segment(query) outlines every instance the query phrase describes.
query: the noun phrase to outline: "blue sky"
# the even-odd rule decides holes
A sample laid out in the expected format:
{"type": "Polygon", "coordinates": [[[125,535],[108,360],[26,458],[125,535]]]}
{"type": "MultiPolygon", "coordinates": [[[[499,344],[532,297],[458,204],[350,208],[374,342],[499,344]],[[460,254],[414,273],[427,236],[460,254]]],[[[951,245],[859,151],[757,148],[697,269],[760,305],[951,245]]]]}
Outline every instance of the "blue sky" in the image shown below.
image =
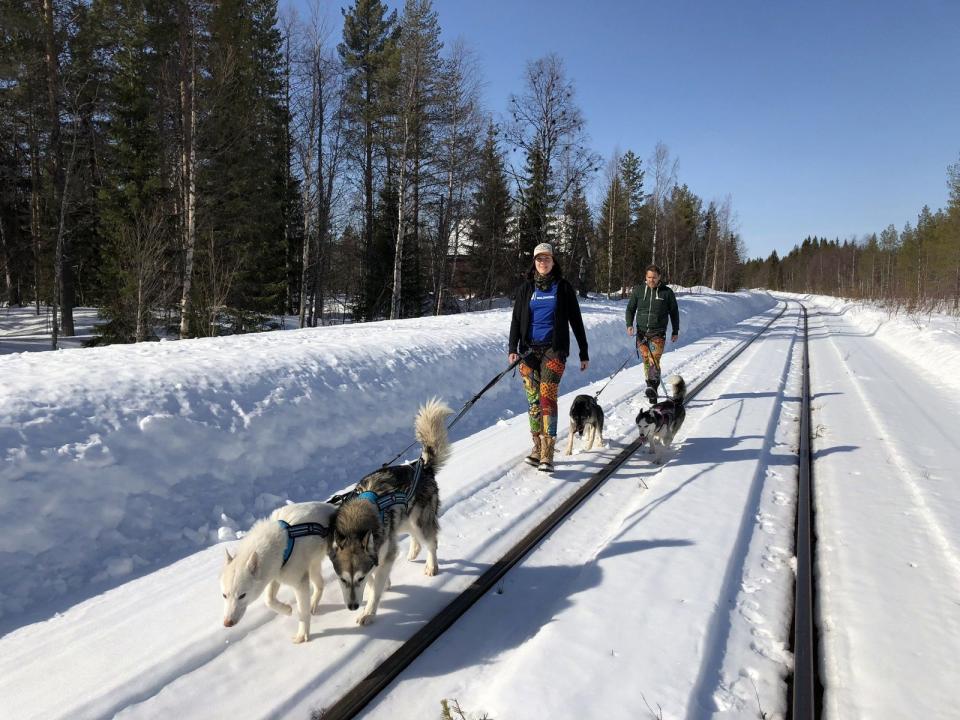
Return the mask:
{"type": "MultiPolygon", "coordinates": [[[[509,93],[520,93],[525,63],[552,51],[560,54],[574,83],[594,149],[606,158],[615,150],[633,149],[645,162],[659,139],[679,158],[679,179],[706,201],[730,194],[749,256],[765,256],[775,249],[783,254],[807,235],[847,238],[914,221],[924,203],[936,210],[947,202],[946,167],[960,158],[960,0],[836,0],[832,2],[791,2],[784,0],[664,0],[655,2],[596,0],[434,0],[446,42],[461,36],[479,57],[487,106],[497,116],[505,110],[509,93]]],[[[339,32],[341,2],[322,3],[339,32]]],[[[281,5],[306,6],[306,0],[281,0],[281,5]]],[[[388,0],[390,7],[402,7],[402,1],[388,0]]]]}

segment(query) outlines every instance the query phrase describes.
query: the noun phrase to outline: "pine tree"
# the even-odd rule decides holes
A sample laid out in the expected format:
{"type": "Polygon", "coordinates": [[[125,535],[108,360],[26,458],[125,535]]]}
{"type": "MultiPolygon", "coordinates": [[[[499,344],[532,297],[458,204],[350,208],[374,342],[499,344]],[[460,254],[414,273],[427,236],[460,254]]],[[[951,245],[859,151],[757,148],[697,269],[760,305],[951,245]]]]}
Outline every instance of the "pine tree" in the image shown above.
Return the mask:
{"type": "Polygon", "coordinates": [[[547,242],[551,240],[550,215],[549,208],[552,206],[554,199],[542,153],[535,146],[528,155],[525,176],[525,184],[521,189],[518,198],[520,209],[518,228],[519,237],[518,260],[522,266],[531,258],[534,248],[540,243],[547,242]]]}
{"type": "Polygon", "coordinates": [[[347,95],[345,99],[345,109],[357,161],[362,173],[363,197],[363,252],[361,260],[361,295],[356,314],[359,319],[370,319],[386,284],[386,276],[374,271],[381,267],[380,260],[374,256],[375,152],[378,136],[382,129],[393,66],[396,61],[396,47],[398,31],[395,11],[388,14],[386,5],[380,0],[355,0],[352,8],[343,10],[344,23],[343,40],[338,47],[347,77],[347,95]]]}
{"type": "Polygon", "coordinates": [[[511,202],[508,181],[494,126],[490,122],[481,155],[478,185],[473,196],[473,211],[469,237],[469,262],[468,288],[480,298],[485,299],[505,295],[512,287],[512,278],[508,237],[508,218],[511,208],[511,202]]]}
{"type": "Polygon", "coordinates": [[[568,232],[566,262],[569,269],[566,274],[568,278],[582,298],[586,298],[589,290],[594,287],[595,262],[592,248],[595,244],[595,230],[587,200],[582,187],[578,185],[574,189],[571,199],[565,206],[565,226],[568,232]]]}
{"type": "MultiPolygon", "coordinates": [[[[99,313],[103,322],[96,328],[101,342],[136,342],[141,319],[136,313],[150,311],[131,301],[136,295],[136,281],[127,270],[135,261],[134,227],[144,217],[171,218],[172,189],[169,185],[169,158],[165,141],[171,137],[171,120],[164,102],[170,98],[170,89],[162,83],[169,76],[167,63],[171,58],[174,27],[171,16],[163,11],[158,14],[143,0],[105,0],[92,8],[102,27],[100,54],[112,59],[102,70],[105,80],[103,91],[106,120],[103,127],[104,147],[101,151],[103,181],[98,196],[99,227],[103,237],[100,271],[104,295],[99,313]]],[[[169,237],[169,232],[161,232],[159,237],[169,237]]]]}
{"type": "Polygon", "coordinates": [[[256,329],[262,326],[264,313],[282,313],[285,304],[286,256],[283,209],[286,178],[283,138],[284,126],[281,37],[276,24],[276,0],[225,0],[215,5],[210,18],[210,73],[198,90],[219,104],[210,107],[206,122],[199,127],[198,194],[197,227],[212,235],[211,252],[240,259],[228,304],[237,309],[237,330],[256,329]]]}
{"type": "Polygon", "coordinates": [[[417,246],[419,219],[419,190],[421,165],[437,102],[440,61],[439,53],[442,47],[439,23],[430,0],[406,0],[398,44],[399,75],[394,85],[395,98],[392,104],[396,109],[393,135],[397,158],[398,218],[394,257],[390,319],[400,317],[402,309],[404,260],[409,268],[416,271],[418,250],[417,246]],[[408,229],[414,243],[413,254],[405,245],[408,229]],[[408,184],[413,192],[408,195],[408,184]]]}

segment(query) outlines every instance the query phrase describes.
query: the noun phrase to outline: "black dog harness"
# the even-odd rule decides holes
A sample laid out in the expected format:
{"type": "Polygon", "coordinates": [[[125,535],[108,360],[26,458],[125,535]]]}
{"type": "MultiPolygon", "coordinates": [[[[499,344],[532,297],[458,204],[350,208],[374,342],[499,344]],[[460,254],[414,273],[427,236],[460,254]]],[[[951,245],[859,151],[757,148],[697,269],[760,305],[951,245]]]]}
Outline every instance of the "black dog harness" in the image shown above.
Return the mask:
{"type": "Polygon", "coordinates": [[[667,401],[657,404],[650,408],[650,412],[654,417],[656,421],[656,430],[658,431],[666,425],[672,422],[675,416],[675,403],[672,401],[667,401]]]}
{"type": "Polygon", "coordinates": [[[324,538],[329,534],[329,529],[321,524],[310,522],[291,525],[282,520],[278,520],[279,525],[287,532],[287,543],[284,550],[282,563],[281,567],[285,566],[293,551],[296,537],[317,536],[324,538]]]}

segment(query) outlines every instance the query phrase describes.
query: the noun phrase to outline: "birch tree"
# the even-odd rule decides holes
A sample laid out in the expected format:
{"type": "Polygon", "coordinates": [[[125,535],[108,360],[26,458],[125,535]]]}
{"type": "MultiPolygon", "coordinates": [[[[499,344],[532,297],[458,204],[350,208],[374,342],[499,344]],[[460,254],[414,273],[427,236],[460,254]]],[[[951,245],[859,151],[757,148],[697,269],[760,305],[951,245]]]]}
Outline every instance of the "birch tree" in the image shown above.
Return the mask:
{"type": "Polygon", "coordinates": [[[542,182],[532,183],[516,161],[508,167],[516,183],[519,203],[529,210],[534,209],[539,216],[539,231],[542,241],[550,238],[549,220],[574,187],[585,182],[588,176],[600,167],[600,158],[588,148],[583,114],[576,103],[574,83],[567,77],[561,58],[554,53],[527,64],[524,80],[526,86],[520,95],[511,95],[509,99],[509,120],[505,127],[505,137],[520,154],[520,159],[530,168],[538,165],[543,168],[542,182]],[[543,187],[544,198],[528,198],[530,187],[543,187]]]}
{"type": "Polygon", "coordinates": [[[652,168],[654,185],[651,199],[653,214],[653,227],[651,263],[657,263],[658,235],[658,222],[663,199],[667,197],[676,180],[678,161],[674,160],[671,164],[669,149],[663,142],[658,141],[647,165],[652,168]]]}

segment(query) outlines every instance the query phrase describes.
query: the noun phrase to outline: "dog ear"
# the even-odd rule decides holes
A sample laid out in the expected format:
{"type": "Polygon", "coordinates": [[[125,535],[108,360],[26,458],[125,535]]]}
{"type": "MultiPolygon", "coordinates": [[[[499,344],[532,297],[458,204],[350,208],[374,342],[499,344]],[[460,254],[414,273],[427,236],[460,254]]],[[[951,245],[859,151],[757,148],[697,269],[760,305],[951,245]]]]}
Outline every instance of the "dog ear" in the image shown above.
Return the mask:
{"type": "Polygon", "coordinates": [[[251,575],[256,575],[259,567],[259,559],[258,555],[256,551],[254,551],[249,558],[247,562],[247,568],[251,575]]]}
{"type": "Polygon", "coordinates": [[[231,556],[229,552],[229,549],[225,548],[226,562],[226,564],[229,564],[234,560],[235,556],[231,556]]]}

